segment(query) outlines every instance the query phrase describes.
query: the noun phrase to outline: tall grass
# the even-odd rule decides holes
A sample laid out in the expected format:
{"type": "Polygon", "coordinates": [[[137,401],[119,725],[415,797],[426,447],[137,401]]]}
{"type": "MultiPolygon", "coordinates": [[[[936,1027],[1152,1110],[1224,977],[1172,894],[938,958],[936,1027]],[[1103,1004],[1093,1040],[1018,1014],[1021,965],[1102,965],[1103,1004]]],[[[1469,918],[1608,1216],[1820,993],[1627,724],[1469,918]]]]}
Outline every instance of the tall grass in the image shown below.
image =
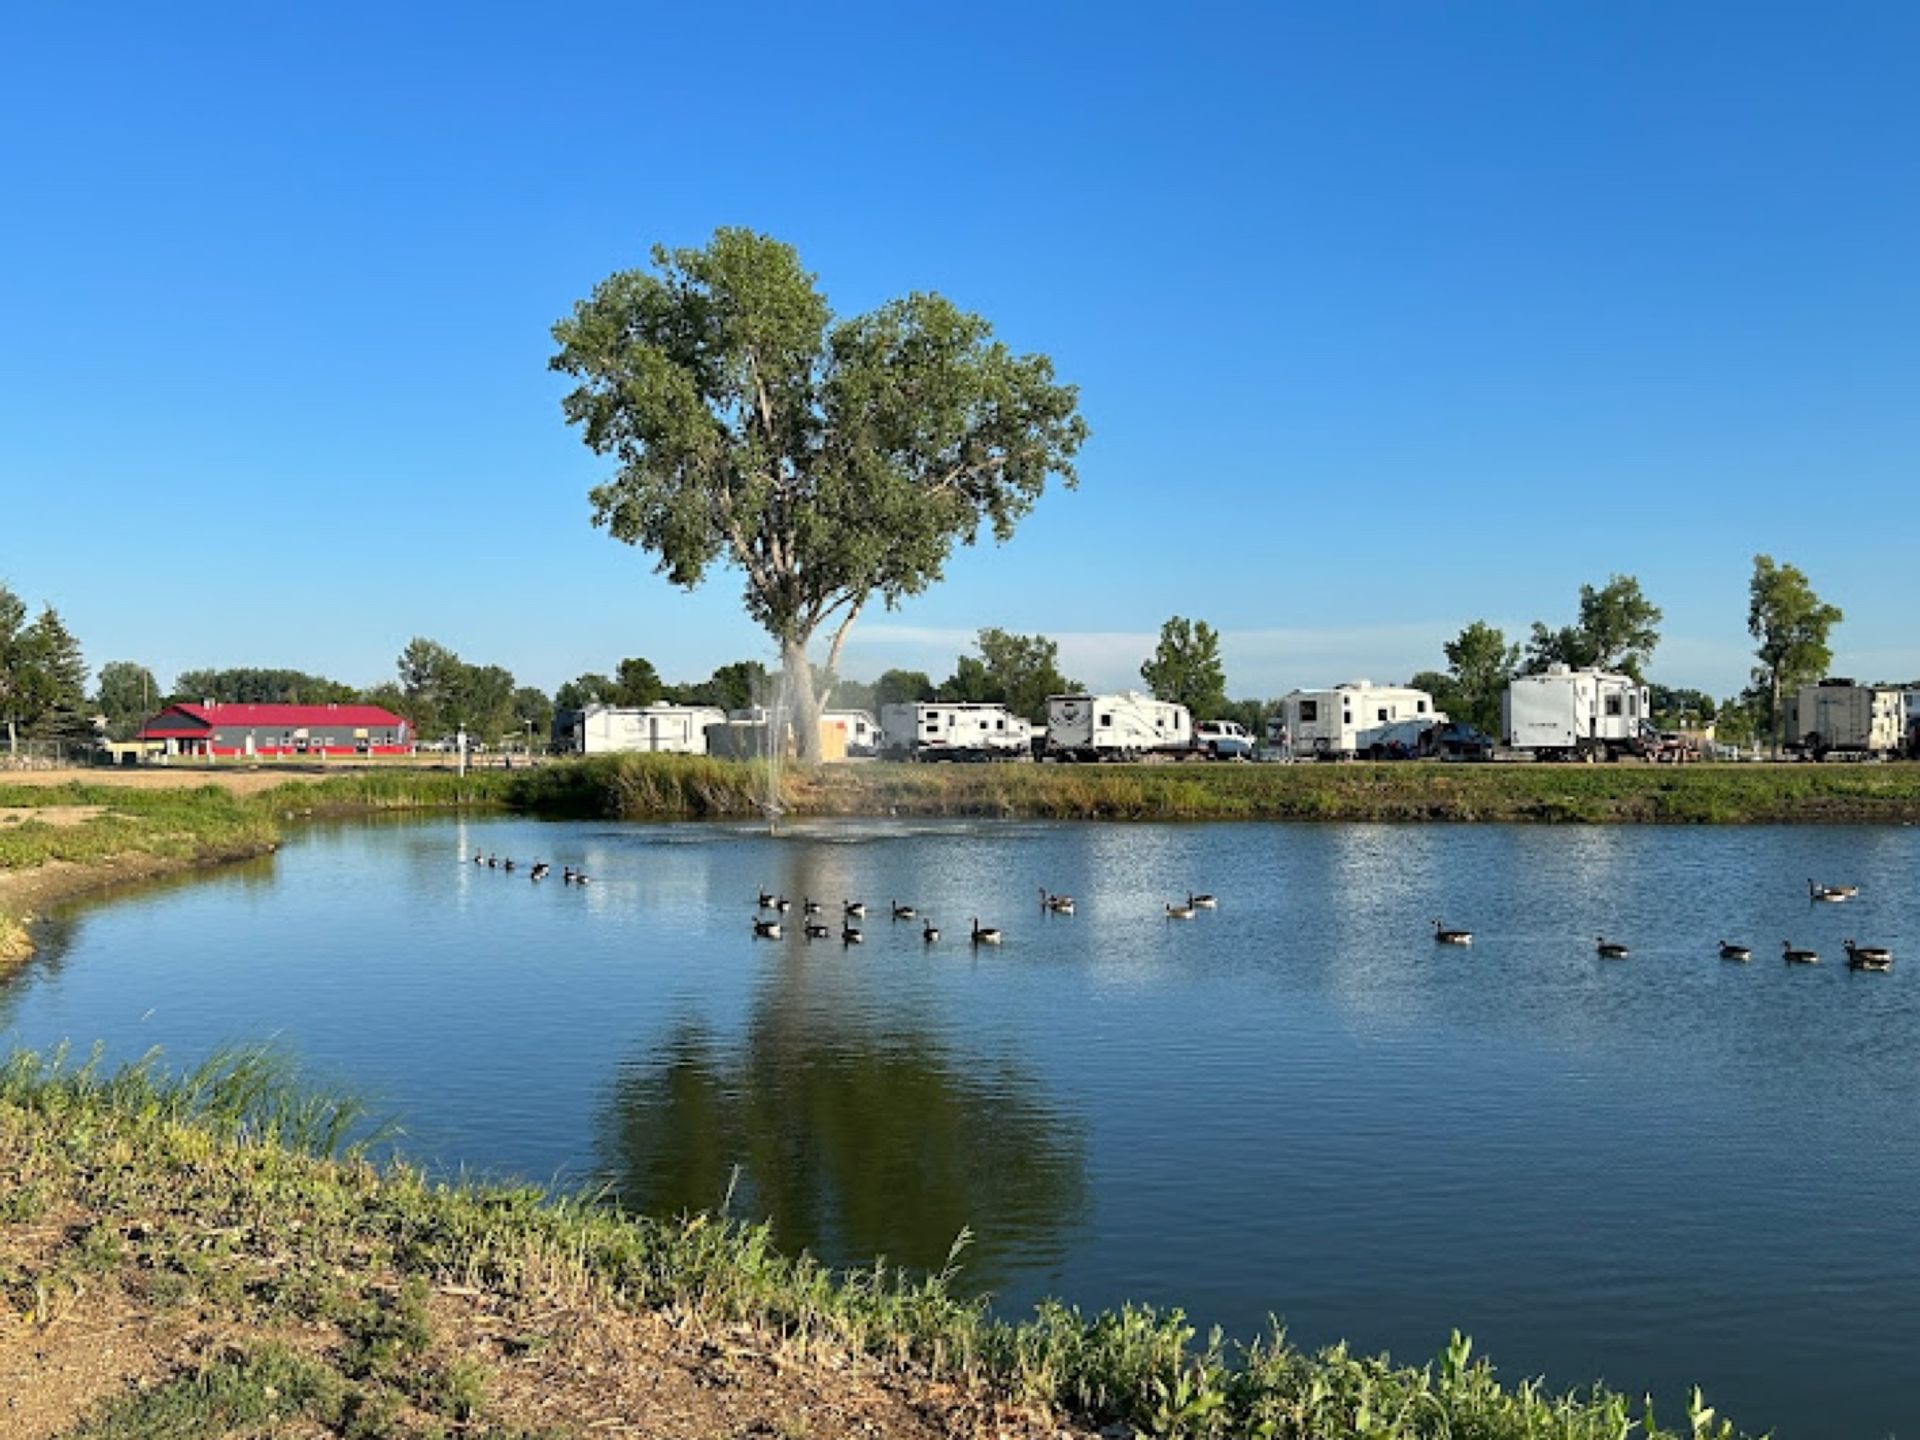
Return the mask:
{"type": "MultiPolygon", "coordinates": [[[[1694,1394],[1682,1430],[1664,1429],[1645,1407],[1602,1389],[1556,1394],[1533,1382],[1507,1386],[1460,1336],[1434,1362],[1410,1368],[1336,1347],[1311,1354],[1293,1348],[1279,1330],[1242,1345],[1199,1336],[1180,1312],[1133,1306],[1091,1314],[1049,1302],[1022,1321],[1003,1320],[952,1294],[953,1269],[922,1277],[881,1266],[843,1274],[777,1250],[766,1227],[703,1215],[664,1219],[616,1214],[589,1198],[549,1196],[534,1188],[435,1183],[401,1164],[378,1169],[352,1156],[336,1160],[346,1106],[288,1096],[278,1063],[236,1053],[171,1082],[146,1063],[113,1073],[24,1054],[0,1069],[0,1161],[36,1208],[92,1213],[74,1263],[183,1275],[242,1319],[249,1313],[310,1313],[320,1294],[335,1314],[376,1314],[366,1343],[397,1334],[391,1304],[339,1289],[357,1277],[396,1273],[405,1286],[452,1283],[484,1289],[504,1301],[662,1311],[706,1324],[745,1324],[801,1353],[860,1357],[915,1378],[966,1383],[1020,1404],[1059,1408],[1089,1422],[1167,1437],[1472,1437],[1589,1440],[1685,1435],[1725,1440],[1736,1433],[1694,1394]]],[[[246,1410],[238,1372],[162,1398],[182,1414],[201,1414],[216,1396],[225,1413],[246,1410]]],[[[310,1374],[299,1382],[319,1406],[334,1393],[310,1374]]],[[[141,1433],[101,1424],[98,1435],[141,1433]]]]}

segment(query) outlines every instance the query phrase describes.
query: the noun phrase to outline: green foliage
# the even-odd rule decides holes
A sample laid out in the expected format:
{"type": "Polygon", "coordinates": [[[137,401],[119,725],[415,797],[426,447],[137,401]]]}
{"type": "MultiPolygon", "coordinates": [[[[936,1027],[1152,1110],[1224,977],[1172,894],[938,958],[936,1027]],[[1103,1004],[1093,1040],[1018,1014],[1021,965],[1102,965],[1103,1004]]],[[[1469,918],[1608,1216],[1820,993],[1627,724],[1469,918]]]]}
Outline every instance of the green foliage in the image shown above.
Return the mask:
{"type": "Polygon", "coordinates": [[[1055,474],[1074,484],[1072,458],[1087,434],[1073,387],[1057,385],[1046,356],[1016,356],[994,339],[987,323],[934,294],[918,293],[838,323],[792,247],[743,229],[721,228],[703,249],[653,249],[653,271],[617,272],[555,327],[551,367],[580,381],[562,406],[590,449],[618,461],[615,477],[591,492],[595,524],[652,554],[671,582],[692,588],[719,562],[742,572],[746,612],[779,643],[803,758],[819,756],[808,645],[822,626],[834,626],[825,669],[834,674],[848,629],[870,599],[891,605],[937,581],[953,545],[973,542],[983,527],[1004,542],[1055,474]]]}
{"type": "Polygon", "coordinates": [[[1766,699],[1765,729],[1778,743],[1784,719],[1783,696],[1822,677],[1831,663],[1830,632],[1845,617],[1839,608],[1819,600],[1804,573],[1790,564],[1776,564],[1771,556],[1756,555],[1750,585],[1749,632],[1756,641],[1757,665],[1752,672],[1755,687],[1766,699]]]}
{"type": "Polygon", "coordinates": [[[1698,728],[1715,722],[1719,707],[1711,694],[1695,689],[1671,687],[1655,684],[1649,687],[1650,710],[1654,724],[1662,730],[1698,728]]]}
{"type": "Polygon", "coordinates": [[[1539,621],[1533,624],[1525,661],[1526,673],[1539,674],[1555,663],[1627,673],[1639,680],[1660,640],[1657,628],[1663,613],[1644,597],[1636,577],[1613,575],[1606,586],[1598,590],[1588,584],[1581,587],[1578,620],[1572,625],[1553,631],[1539,621]]]}
{"type": "Polygon", "coordinates": [[[169,700],[195,703],[205,700],[226,703],[272,704],[317,704],[354,702],[362,697],[356,688],[337,681],[293,669],[244,667],[224,669],[197,669],[179,673],[169,700]]]}
{"type": "Polygon", "coordinates": [[[447,737],[464,728],[471,740],[492,743],[524,730],[515,706],[516,688],[513,674],[499,666],[472,666],[450,649],[422,637],[414,637],[402,651],[396,663],[404,706],[401,713],[412,722],[414,733],[427,741],[447,737]]]}
{"type": "Polygon", "coordinates": [[[5,585],[0,583],[0,724],[6,725],[9,745],[20,736],[69,742],[89,741],[94,735],[86,694],[87,669],[78,643],[52,606],[44,606],[34,621],[26,622],[26,605],[5,585]]]}
{"type": "Polygon", "coordinates": [[[1224,718],[1226,700],[1225,679],[1218,633],[1205,622],[1174,616],[1163,623],[1155,655],[1141,665],[1140,674],[1156,699],[1185,705],[1195,722],[1224,718]]]}
{"type": "Polygon", "coordinates": [[[145,667],[132,662],[114,661],[103,665],[99,671],[94,706],[106,718],[108,738],[117,741],[131,741],[145,722],[161,708],[163,693],[151,672],[145,667]]]}
{"type": "Polygon", "coordinates": [[[922,702],[934,699],[937,692],[932,680],[925,672],[891,669],[882,673],[874,687],[874,702],[877,707],[889,704],[922,702]]]}
{"type": "Polygon", "coordinates": [[[981,655],[959,657],[954,674],[937,689],[939,699],[965,703],[997,703],[1036,723],[1045,723],[1048,695],[1077,692],[1081,687],[1077,681],[1069,680],[1058,669],[1058,643],[1042,635],[1023,636],[992,628],[980,630],[976,643],[981,655]]]}
{"type": "Polygon", "coordinates": [[[607,676],[597,673],[587,673],[560,686],[554,697],[555,710],[579,711],[591,704],[610,703],[615,689],[614,684],[607,676]]]}
{"type": "Polygon", "coordinates": [[[666,688],[652,663],[644,658],[631,657],[621,660],[617,666],[611,703],[619,706],[636,708],[649,706],[662,699],[666,688]]]}
{"type": "MultiPolygon", "coordinates": [[[[1438,706],[1454,720],[1464,722],[1489,735],[1499,735],[1503,693],[1520,667],[1520,647],[1508,644],[1502,630],[1475,620],[1444,646],[1449,665],[1448,703],[1438,706]]],[[[1590,588],[1582,588],[1583,622],[1589,609],[1590,588]]],[[[1612,601],[1603,607],[1596,595],[1595,608],[1612,608],[1612,601]]]]}

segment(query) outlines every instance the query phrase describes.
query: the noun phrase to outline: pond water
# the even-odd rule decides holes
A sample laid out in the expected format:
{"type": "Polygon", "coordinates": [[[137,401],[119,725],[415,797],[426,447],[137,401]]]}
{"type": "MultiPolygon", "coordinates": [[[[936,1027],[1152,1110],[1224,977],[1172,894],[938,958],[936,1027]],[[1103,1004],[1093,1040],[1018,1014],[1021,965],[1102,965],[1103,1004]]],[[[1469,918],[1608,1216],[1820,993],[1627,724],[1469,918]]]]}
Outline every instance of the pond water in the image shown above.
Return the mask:
{"type": "Polygon", "coordinates": [[[491,819],[311,827],[268,860],[71,909],[49,927],[42,954],[0,991],[0,1047],[104,1044],[110,1056],[189,1063],[222,1042],[278,1039],[318,1084],[344,1085],[402,1121],[408,1155],[443,1170],[613,1187],[628,1205],[666,1211],[730,1204],[834,1262],[939,1265],[965,1226],[964,1279],[1011,1314],[1050,1294],[1087,1306],[1151,1300],[1247,1336],[1274,1314],[1308,1347],[1336,1340],[1418,1361],[1463,1328],[1504,1373],[1676,1398],[1695,1380],[1737,1422],[1790,1437],[1894,1433],[1913,1412],[1907,1367],[1920,1345],[1920,903],[1920,829],[1887,827],[1698,829],[857,822],[794,826],[777,839],[744,827],[571,824],[491,819]],[[800,938],[800,897],[869,903],[863,946],[800,938]],[[754,940],[749,923],[762,887],[794,898],[783,940],[754,940]],[[1849,934],[1900,956],[1890,975],[1849,973],[1839,945],[1849,934]],[[555,864],[544,884],[470,863],[475,850],[555,864]],[[1161,908],[1195,889],[1218,893],[1219,909],[1171,922],[1161,908]],[[1860,885],[1850,904],[1810,905],[1807,878],[1860,885]],[[886,916],[890,898],[934,916],[940,942],[886,916]],[[1470,950],[1434,944],[1433,917],[1476,931],[1470,950]],[[998,949],[968,944],[971,916],[1007,932],[998,949]],[[1075,916],[1044,914],[1040,887],[1076,896],[1075,916]],[[1782,939],[1820,951],[1818,967],[1783,965],[1782,939]],[[1754,946],[1751,965],[1716,958],[1722,936],[1754,946]],[[1600,933],[1633,946],[1625,961],[1595,956],[1600,933]],[[562,863],[594,876],[585,890],[559,883],[562,863]]]}

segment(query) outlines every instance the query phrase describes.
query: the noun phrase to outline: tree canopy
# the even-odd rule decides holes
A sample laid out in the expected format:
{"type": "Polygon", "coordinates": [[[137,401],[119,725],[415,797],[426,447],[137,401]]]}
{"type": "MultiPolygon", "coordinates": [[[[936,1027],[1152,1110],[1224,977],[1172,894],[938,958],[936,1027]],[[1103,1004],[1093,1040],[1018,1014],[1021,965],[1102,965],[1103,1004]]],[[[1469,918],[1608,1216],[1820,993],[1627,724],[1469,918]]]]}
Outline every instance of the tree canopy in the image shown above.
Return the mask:
{"type": "Polygon", "coordinates": [[[1079,683],[1066,678],[1058,668],[1058,643],[1042,635],[1022,636],[992,627],[979,631],[976,643],[980,655],[959,657],[954,675],[939,687],[938,698],[957,702],[996,703],[1035,723],[1045,723],[1047,696],[1081,690],[1079,683]]]}
{"type": "Polygon", "coordinates": [[[1141,665],[1139,673],[1156,699],[1186,706],[1195,722],[1222,718],[1226,705],[1226,686],[1218,633],[1204,621],[1191,621],[1176,615],[1163,622],[1155,655],[1141,665]]]}
{"type": "Polygon", "coordinates": [[[191,702],[206,700],[225,703],[270,704],[319,704],[351,702],[360,698],[359,688],[324,677],[293,669],[253,667],[195,669],[181,672],[176,678],[171,698],[191,702]]]}
{"type": "Polygon", "coordinates": [[[1615,575],[1598,591],[1590,585],[1581,586],[1578,616],[1574,624],[1555,630],[1535,621],[1526,651],[1525,672],[1539,674],[1555,663],[1622,672],[1643,680],[1643,672],[1659,642],[1658,626],[1663,612],[1646,599],[1636,577],[1615,575]]]}
{"type": "Polygon", "coordinates": [[[1770,555],[1756,555],[1750,583],[1749,632],[1757,643],[1753,682],[1765,699],[1765,720],[1778,745],[1784,719],[1782,695],[1822,677],[1831,664],[1830,631],[1844,618],[1841,609],[1818,599],[1804,573],[1790,564],[1777,564],[1770,555]]]}
{"type": "Polygon", "coordinates": [[[118,741],[132,740],[143,724],[161,708],[164,694],[150,670],[134,662],[115,661],[102,665],[97,678],[95,705],[106,721],[109,738],[118,741]]]}
{"type": "Polygon", "coordinates": [[[5,585],[0,583],[0,721],[6,727],[9,752],[17,749],[19,738],[80,742],[94,737],[86,691],[87,669],[78,643],[52,605],[43,606],[38,616],[28,623],[26,605],[5,585]]]}
{"type": "Polygon", "coordinates": [[[590,449],[617,462],[615,476],[590,492],[594,523],[654,556],[672,583],[693,588],[719,563],[741,572],[746,610],[779,644],[801,757],[820,755],[809,645],[824,627],[832,626],[824,669],[834,675],[849,628],[871,600],[893,605],[937,581],[955,543],[972,544],[983,529],[1003,542],[1039,498],[1050,475],[1074,485],[1073,457],[1086,437],[1075,387],[1056,383],[1047,356],[1013,353],[983,320],[933,293],[916,293],[839,321],[791,246],[748,230],[722,228],[701,249],[653,249],[651,269],[616,272],[555,326],[551,367],[580,381],[562,403],[590,449]]]}
{"type": "Polygon", "coordinates": [[[1520,667],[1520,648],[1507,642],[1503,630],[1475,620],[1443,647],[1449,663],[1447,703],[1438,704],[1452,719],[1466,723],[1488,735],[1497,735],[1500,727],[1502,695],[1520,667]]]}

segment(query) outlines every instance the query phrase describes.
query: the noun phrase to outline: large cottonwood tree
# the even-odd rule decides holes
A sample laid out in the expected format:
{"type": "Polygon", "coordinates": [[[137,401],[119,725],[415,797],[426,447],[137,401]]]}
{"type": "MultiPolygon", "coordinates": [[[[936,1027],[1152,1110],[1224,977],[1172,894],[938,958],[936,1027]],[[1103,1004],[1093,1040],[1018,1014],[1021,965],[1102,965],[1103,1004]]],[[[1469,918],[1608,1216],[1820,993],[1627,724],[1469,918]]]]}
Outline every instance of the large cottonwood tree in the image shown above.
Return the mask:
{"type": "Polygon", "coordinates": [[[593,451],[617,460],[615,477],[591,491],[594,523],[654,555],[671,582],[691,589],[718,563],[742,572],[747,611],[778,643],[797,745],[803,758],[819,757],[818,706],[807,648],[824,629],[831,633],[823,670],[831,680],[854,619],[875,598],[890,606],[936,582],[955,543],[973,543],[983,528],[1004,542],[1053,476],[1074,485],[1073,458],[1086,436],[1075,387],[1057,383],[1048,357],[1010,352],[986,322],[933,293],[916,293],[839,321],[791,246],[747,230],[722,228],[703,249],[653,249],[651,269],[616,272],[554,328],[553,368],[578,380],[563,409],[593,451]]]}
{"type": "Polygon", "coordinates": [[[1755,689],[1766,698],[1768,728],[1778,750],[1784,718],[1782,695],[1820,678],[1831,663],[1830,632],[1844,617],[1840,608],[1819,600],[1804,573],[1791,564],[1777,564],[1770,555],[1756,555],[1750,583],[1749,632],[1756,641],[1757,666],[1751,671],[1755,689]]]}

